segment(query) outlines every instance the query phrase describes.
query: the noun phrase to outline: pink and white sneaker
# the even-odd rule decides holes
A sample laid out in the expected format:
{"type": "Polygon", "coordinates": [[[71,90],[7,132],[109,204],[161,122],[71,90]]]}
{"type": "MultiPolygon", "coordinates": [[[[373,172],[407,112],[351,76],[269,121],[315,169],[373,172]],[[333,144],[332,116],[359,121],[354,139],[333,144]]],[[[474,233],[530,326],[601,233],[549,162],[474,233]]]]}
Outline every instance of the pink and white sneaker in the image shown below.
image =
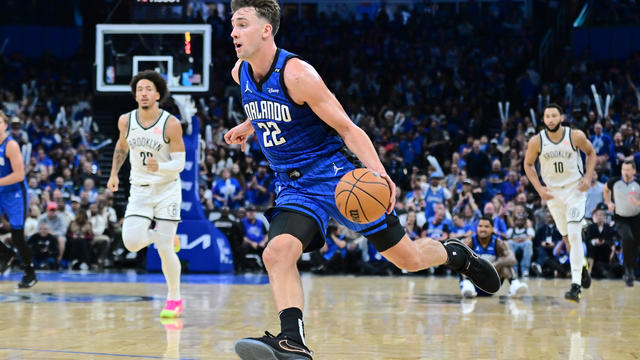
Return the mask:
{"type": "Polygon", "coordinates": [[[183,311],[183,302],[180,298],[180,300],[167,300],[166,304],[160,315],[163,318],[176,318],[180,316],[183,311]]]}

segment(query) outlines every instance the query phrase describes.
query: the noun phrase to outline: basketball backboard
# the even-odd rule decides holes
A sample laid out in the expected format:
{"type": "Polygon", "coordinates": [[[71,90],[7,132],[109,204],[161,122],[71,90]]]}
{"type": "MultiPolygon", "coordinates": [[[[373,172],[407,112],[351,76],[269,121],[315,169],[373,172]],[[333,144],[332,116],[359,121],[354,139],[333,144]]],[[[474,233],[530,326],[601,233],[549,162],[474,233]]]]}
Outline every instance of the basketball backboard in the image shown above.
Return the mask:
{"type": "Polygon", "coordinates": [[[96,29],[96,90],[103,92],[130,92],[129,83],[132,77],[140,71],[149,69],[159,71],[167,80],[170,92],[205,92],[209,90],[211,58],[211,25],[182,24],[178,25],[158,24],[97,24],[96,29]]]}

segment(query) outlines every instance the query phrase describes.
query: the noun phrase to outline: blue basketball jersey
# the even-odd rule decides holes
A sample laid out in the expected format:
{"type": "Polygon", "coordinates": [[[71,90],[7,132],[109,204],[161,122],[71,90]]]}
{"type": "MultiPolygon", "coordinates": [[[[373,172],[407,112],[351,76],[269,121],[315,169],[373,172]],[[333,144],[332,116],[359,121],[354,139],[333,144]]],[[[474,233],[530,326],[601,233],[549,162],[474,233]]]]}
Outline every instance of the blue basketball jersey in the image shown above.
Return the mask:
{"type": "Polygon", "coordinates": [[[317,116],[307,104],[301,105],[296,104],[290,97],[284,84],[283,74],[287,61],[298,56],[282,49],[278,49],[270,69],[264,78],[258,82],[254,81],[252,68],[249,63],[243,62],[240,67],[239,75],[242,97],[242,103],[246,116],[250,119],[253,126],[262,151],[268,160],[272,169],[277,172],[286,172],[292,169],[307,167],[320,159],[329,157],[340,150],[345,145],[335,131],[317,116]]]}
{"type": "Polygon", "coordinates": [[[496,246],[497,239],[497,235],[493,234],[491,240],[487,246],[485,247],[482,246],[477,239],[477,235],[474,234],[472,237],[473,243],[473,251],[481,257],[491,262],[495,261],[497,257],[496,246]]]}
{"type": "MultiPolygon", "coordinates": [[[[6,153],[6,147],[9,141],[13,140],[9,135],[5,140],[0,146],[0,178],[8,175],[12,173],[13,171],[9,158],[7,158],[6,153]]],[[[6,192],[20,190],[22,182],[12,184],[8,185],[0,186],[0,192],[6,192]]]]}

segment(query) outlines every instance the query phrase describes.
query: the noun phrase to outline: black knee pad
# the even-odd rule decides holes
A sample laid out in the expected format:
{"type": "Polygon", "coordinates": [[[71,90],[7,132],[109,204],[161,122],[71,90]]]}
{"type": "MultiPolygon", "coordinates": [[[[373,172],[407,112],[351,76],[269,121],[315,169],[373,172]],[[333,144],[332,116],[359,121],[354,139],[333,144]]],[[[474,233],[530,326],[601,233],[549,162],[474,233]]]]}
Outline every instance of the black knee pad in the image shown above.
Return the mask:
{"type": "Polygon", "coordinates": [[[316,221],[306,214],[288,210],[283,210],[276,214],[271,221],[268,235],[270,240],[281,234],[288,234],[294,236],[302,243],[304,252],[309,252],[321,248],[324,244],[324,238],[316,221]]]}

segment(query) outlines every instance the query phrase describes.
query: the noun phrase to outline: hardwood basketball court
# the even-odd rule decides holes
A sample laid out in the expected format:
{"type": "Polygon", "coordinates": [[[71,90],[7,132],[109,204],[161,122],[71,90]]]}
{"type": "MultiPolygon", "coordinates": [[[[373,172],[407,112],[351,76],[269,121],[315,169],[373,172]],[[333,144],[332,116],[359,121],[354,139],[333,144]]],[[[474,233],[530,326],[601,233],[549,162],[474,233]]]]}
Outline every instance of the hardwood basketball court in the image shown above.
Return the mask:
{"type": "MultiPolygon", "coordinates": [[[[457,278],[409,276],[397,277],[303,276],[306,300],[305,318],[308,345],[315,351],[314,359],[635,359],[640,357],[637,341],[640,337],[640,284],[628,289],[622,281],[594,281],[591,289],[583,291],[583,301],[578,304],[565,301],[562,294],[569,288],[569,280],[530,279],[528,295],[518,298],[508,298],[505,286],[497,296],[464,301],[459,294],[457,278]]],[[[33,288],[23,292],[13,289],[20,274],[0,278],[0,318],[0,359],[237,359],[232,346],[239,337],[260,336],[265,329],[275,334],[279,328],[266,275],[184,275],[182,292],[185,300],[185,312],[180,320],[163,324],[158,316],[164,304],[165,285],[161,274],[103,274],[52,273],[40,275],[41,281],[33,288]]]]}

